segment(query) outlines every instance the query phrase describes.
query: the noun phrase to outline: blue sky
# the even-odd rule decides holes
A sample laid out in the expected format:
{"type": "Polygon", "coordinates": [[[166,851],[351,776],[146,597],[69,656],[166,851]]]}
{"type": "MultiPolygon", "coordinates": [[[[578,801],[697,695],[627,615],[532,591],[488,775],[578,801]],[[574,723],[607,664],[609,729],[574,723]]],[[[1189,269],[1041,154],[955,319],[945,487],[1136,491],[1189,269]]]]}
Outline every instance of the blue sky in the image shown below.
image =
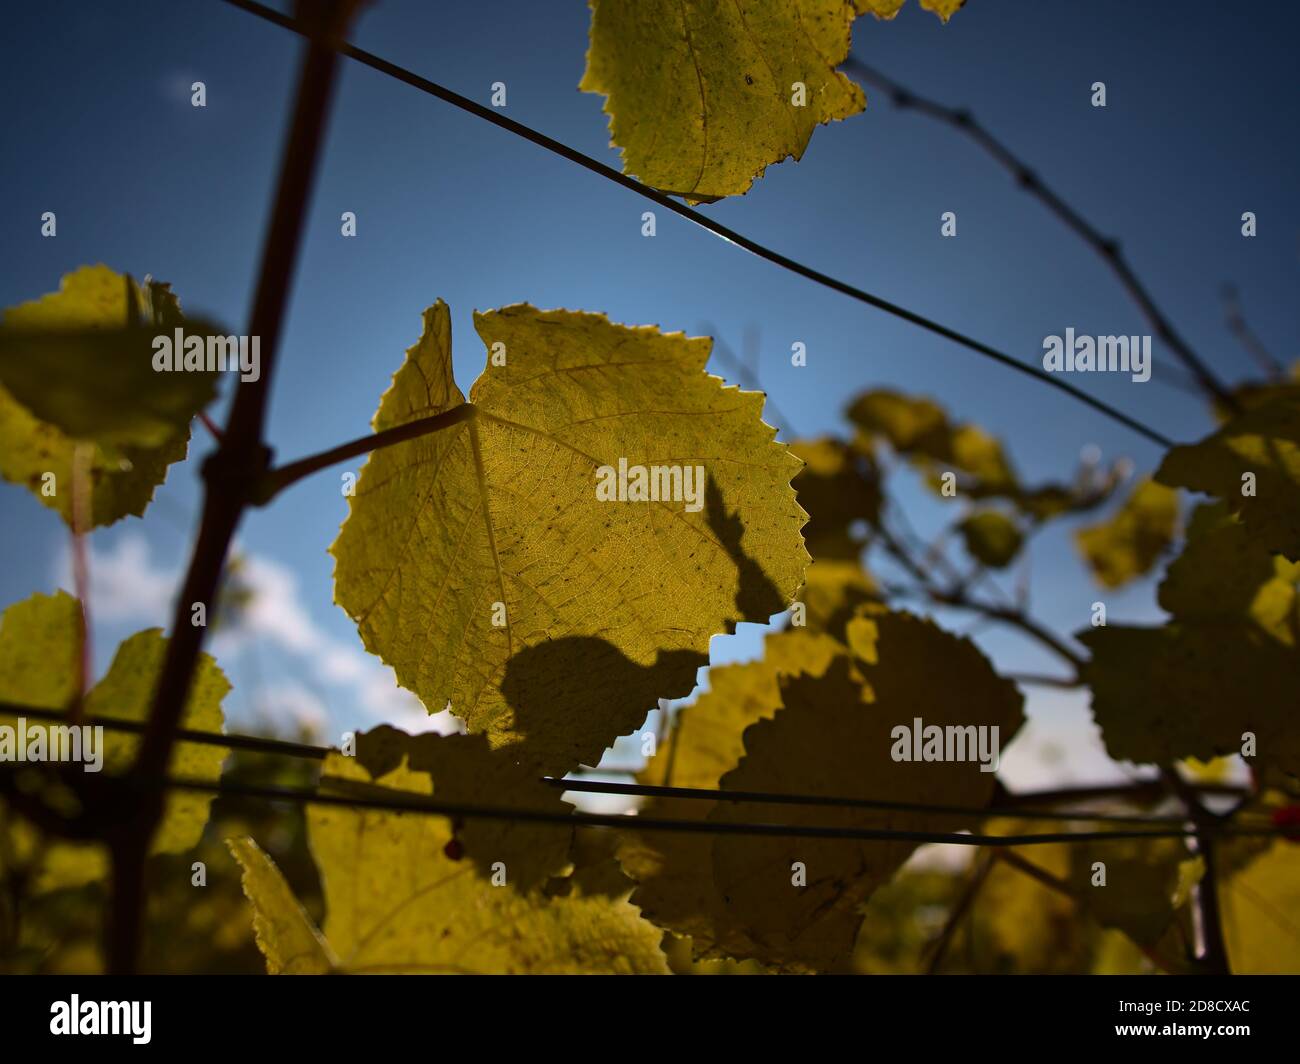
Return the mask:
{"type": "MultiPolygon", "coordinates": [[[[1001,434],[1027,480],[1066,476],[1086,444],[1153,468],[1158,448],[1060,395],[903,323],[783,272],[660,210],[655,239],[640,236],[643,199],[411,88],[345,63],[296,281],[267,433],[283,460],[362,434],[393,371],[418,333],[421,310],[441,296],[452,308],[457,379],[466,390],[485,362],[470,312],[518,302],[606,312],[615,321],[710,333],[738,351],[747,332],[756,336],[764,388],[803,435],[844,431],[843,406],[869,385],[927,394],[1001,434]],[[357,212],[358,237],[339,236],[340,212],[357,212]],[[806,343],[809,365],[789,365],[792,342],[806,343]]],[[[1225,378],[1239,379],[1252,367],[1223,324],[1219,285],[1237,282],[1253,327],[1283,360],[1296,358],[1298,241],[1295,34],[1300,18],[1289,3],[1259,3],[1235,13],[1218,2],[971,2],[946,26],[910,5],[893,23],[856,22],[854,52],[921,93],[969,108],[1100,230],[1120,236],[1134,266],[1184,335],[1225,378]],[[1241,238],[1242,211],[1258,213],[1259,236],[1241,238]],[[1090,85],[1106,82],[1108,107],[1090,106],[1090,85]]],[[[6,165],[0,175],[0,306],[40,296],[76,265],[98,262],[171,282],[186,307],[232,325],[246,319],[300,47],[295,36],[214,0],[107,5],[51,1],[8,11],[0,67],[6,165]],[[38,219],[56,210],[59,236],[43,240],[38,219]],[[206,82],[208,107],[190,107],[192,81],[206,82]]],[[[773,166],[748,195],[701,209],[759,241],[1027,360],[1039,359],[1045,334],[1149,332],[1102,262],[968,141],[869,90],[865,113],[818,130],[803,161],[773,166]],[[957,212],[958,237],[939,237],[942,212],[957,212]]],[[[303,483],[245,521],[239,540],[263,599],[246,635],[215,644],[237,687],[227,707],[237,725],[292,712],[323,719],[326,734],[384,719],[418,720],[332,601],[330,544],[346,511],[335,470],[303,483]]],[[[419,3],[381,0],[362,16],[355,43],[486,103],[494,81],[507,83],[508,115],[616,166],[600,97],[579,93],[589,12],[581,2],[419,3]]],[[[93,536],[99,667],[122,636],[164,620],[198,510],[196,462],[175,468],[145,522],[129,519],[93,536]]],[[[8,603],[66,580],[67,537],[61,522],[18,487],[0,483],[0,602],[8,603]]],[[[1105,597],[1113,621],[1155,619],[1151,583],[1101,596],[1073,555],[1066,524],[1032,547],[1033,611],[1060,631],[1083,627],[1092,601],[1105,597]]],[[[1020,775],[1070,773],[1088,779],[1105,772],[1080,699],[1035,690],[1020,775]]],[[[1076,382],[1178,440],[1202,436],[1211,424],[1201,401],[1160,384],[1101,377],[1076,382]]],[[[1008,669],[1045,672],[1055,664],[1016,636],[981,627],[974,635],[1008,669]]],[[[755,653],[760,628],[746,626],[734,640],[714,640],[715,661],[755,653]]],[[[941,512],[910,486],[901,498],[924,530],[941,512]]]]}

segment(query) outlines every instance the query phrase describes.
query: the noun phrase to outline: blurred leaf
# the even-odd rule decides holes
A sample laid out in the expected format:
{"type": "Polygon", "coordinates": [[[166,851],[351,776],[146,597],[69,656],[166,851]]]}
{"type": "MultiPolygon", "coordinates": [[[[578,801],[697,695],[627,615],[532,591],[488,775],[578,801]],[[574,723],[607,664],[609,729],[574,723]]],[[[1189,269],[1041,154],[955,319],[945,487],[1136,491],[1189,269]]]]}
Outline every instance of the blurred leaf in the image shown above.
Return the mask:
{"type": "Polygon", "coordinates": [[[854,525],[860,522],[869,525],[877,523],[882,502],[878,473],[869,458],[840,441],[828,436],[790,443],[790,450],[806,464],[793,481],[799,503],[808,513],[809,519],[803,530],[807,549],[814,559],[856,560],[866,541],[855,533],[854,525]]]}
{"type": "Polygon", "coordinates": [[[958,527],[963,537],[966,548],[972,557],[984,565],[997,569],[1004,568],[1012,562],[1021,549],[1023,538],[1016,524],[1002,513],[992,510],[981,510],[965,519],[958,527]]]}
{"type": "Polygon", "coordinates": [[[814,558],[807,570],[805,583],[796,599],[805,606],[807,627],[810,631],[823,632],[842,640],[845,627],[859,606],[881,599],[878,587],[868,572],[856,561],[821,560],[814,558]]]}
{"type": "Polygon", "coordinates": [[[952,455],[951,431],[945,411],[937,403],[925,398],[914,398],[884,389],[861,393],[850,405],[846,415],[861,430],[870,436],[878,435],[884,437],[893,449],[903,454],[918,453],[932,458],[947,459],[952,455]]]}
{"type": "Polygon", "coordinates": [[[1241,752],[1245,732],[1255,734],[1258,765],[1272,765],[1292,774],[1300,773],[1300,735],[1293,726],[1294,694],[1300,687],[1300,646],[1297,642],[1296,582],[1300,567],[1270,555],[1263,543],[1221,506],[1201,507],[1192,519],[1183,553],[1171,563],[1158,591],[1159,602],[1173,617],[1164,628],[1109,626],[1086,630],[1077,636],[1093,653],[1084,673],[1092,686],[1092,709],[1111,757],[1157,764],[1193,756],[1202,760],[1241,752]]]}
{"type": "Polygon", "coordinates": [[[846,414],[858,429],[857,448],[869,453],[875,439],[882,439],[924,473],[927,485],[938,494],[944,487],[944,473],[956,474],[958,495],[976,500],[1004,499],[1036,523],[1094,508],[1106,499],[1120,479],[1117,466],[1104,473],[1084,464],[1072,485],[1050,484],[1032,487],[1022,485],[999,440],[973,424],[952,422],[943,408],[929,398],[905,396],[887,389],[863,391],[850,405],[846,414]]]}
{"type": "Polygon", "coordinates": [[[1155,476],[1163,484],[1206,492],[1223,500],[1263,549],[1300,562],[1300,398],[1288,395],[1248,410],[1199,443],[1174,447],[1166,456],[1155,476]],[[1254,494],[1243,494],[1246,474],[1255,475],[1254,494]]]}
{"type": "Polygon", "coordinates": [[[1123,504],[1109,520],[1078,530],[1075,534],[1076,544],[1096,579],[1106,587],[1117,588],[1149,572],[1177,535],[1178,499],[1177,492],[1148,479],[1138,482],[1123,504]]]}
{"type": "Polygon", "coordinates": [[[141,516],[170,464],[186,457],[190,419],[212,394],[214,380],[204,373],[154,373],[150,342],[156,330],[169,331],[185,322],[167,285],[150,282],[145,288],[101,265],[81,268],[64,277],[60,291],[5,311],[0,341],[0,476],[27,487],[43,504],[57,510],[70,526],[73,520],[74,462],[79,445],[89,489],[86,512],[91,528],[109,524],[129,514],[141,516]],[[130,329],[128,303],[139,310],[141,325],[130,329]]]}
{"type": "Polygon", "coordinates": [[[1220,896],[1223,923],[1231,970],[1238,974],[1300,974],[1300,850],[1300,845],[1287,841],[1275,841],[1271,848],[1224,881],[1220,896]]]}
{"type": "MultiPolygon", "coordinates": [[[[82,621],[80,607],[73,597],[60,591],[52,596],[34,595],[9,607],[0,618],[0,699],[65,712],[76,695],[75,682],[80,666],[82,621]]],[[[167,644],[159,629],[148,629],[128,638],[118,649],[106,675],[88,692],[83,705],[86,716],[135,721],[147,720],[167,644]]],[[[36,883],[38,891],[79,885],[106,875],[106,854],[98,844],[52,841],[45,849],[36,883]]],[[[177,853],[193,848],[203,831],[213,795],[173,790],[167,797],[164,815],[153,844],[152,853],[177,853]]],[[[181,723],[182,728],[211,732],[223,731],[221,702],[231,686],[210,656],[201,654],[181,723]]],[[[168,772],[182,778],[217,781],[227,750],[218,746],[181,742],[174,747],[168,772]]],[[[134,734],[103,729],[103,772],[122,774],[132,766],[140,740],[134,734]]],[[[29,855],[37,850],[39,833],[24,821],[10,818],[13,844],[18,853],[29,855]]],[[[31,719],[26,721],[27,735],[59,726],[31,719]]],[[[0,723],[16,721],[11,714],[0,714],[0,723]]]]}
{"type": "MultiPolygon", "coordinates": [[[[1005,862],[996,861],[983,885],[969,921],[974,970],[996,974],[1050,974],[1075,973],[1085,970],[1090,951],[1089,930],[1074,899],[1005,862]]],[[[1066,844],[1041,844],[1015,851],[1059,881],[1069,875],[1070,847],[1066,844]]],[[[990,833],[1025,832],[1024,821],[993,822],[985,826],[990,833]]]]}
{"type": "MultiPolygon", "coordinates": [[[[1160,942],[1188,899],[1190,887],[1195,881],[1197,866],[1181,839],[1132,839],[1081,843],[1070,846],[1069,884],[1085,908],[1102,926],[1123,931],[1140,946],[1153,947],[1160,942]],[[1105,864],[1105,885],[1093,885],[1095,863],[1105,864]]],[[[1087,830],[1087,825],[1073,825],[1071,830],[1087,830]]],[[[1093,830],[1106,830],[1101,824],[1091,826],[1093,830]]]]}
{"type": "Polygon", "coordinates": [[[1171,563],[1157,593],[1160,606],[1181,621],[1251,621],[1285,646],[1297,647],[1297,582],[1300,578],[1300,564],[1289,562],[1280,555],[1271,555],[1240,521],[1230,516],[1224,504],[1203,505],[1194,512],[1184,552],[1171,563]]]}
{"type": "Polygon", "coordinates": [[[79,269],[63,277],[59,291],[5,310],[0,328],[0,382],[10,395],[37,417],[73,438],[111,446],[160,447],[187,430],[193,417],[214,397],[217,373],[205,370],[162,372],[154,370],[154,337],[183,327],[187,335],[206,336],[212,327],[183,318],[168,285],[150,282],[142,289],[130,278],[101,265],[79,269]]]}

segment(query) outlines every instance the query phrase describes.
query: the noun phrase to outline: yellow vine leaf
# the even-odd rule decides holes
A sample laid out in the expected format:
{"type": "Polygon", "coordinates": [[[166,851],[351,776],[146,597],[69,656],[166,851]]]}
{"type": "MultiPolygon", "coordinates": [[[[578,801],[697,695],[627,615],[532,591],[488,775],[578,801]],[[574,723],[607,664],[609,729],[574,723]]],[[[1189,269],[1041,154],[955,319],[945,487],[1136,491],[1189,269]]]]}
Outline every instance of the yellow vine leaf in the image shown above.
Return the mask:
{"type": "Polygon", "coordinates": [[[1019,552],[1023,542],[1023,537],[1015,522],[999,511],[988,509],[975,512],[961,522],[958,527],[967,550],[971,556],[984,565],[996,569],[1004,568],[1011,563],[1019,552]]]}
{"type": "MultiPolygon", "coordinates": [[[[152,337],[184,323],[177,301],[167,285],[151,282],[143,286],[103,265],[82,267],[64,277],[59,291],[6,310],[0,330],[0,476],[24,486],[72,525],[74,492],[85,489],[73,481],[84,477],[88,488],[85,512],[90,528],[110,524],[127,515],[142,516],[169,465],[186,457],[190,420],[213,395],[214,376],[203,372],[157,373],[152,370],[152,337]],[[132,307],[138,312],[140,325],[129,328],[132,307]]],[[[208,328],[189,322],[187,330],[208,328]]]]}
{"type": "Polygon", "coordinates": [[[742,736],[748,725],[775,712],[781,703],[779,676],[802,674],[821,675],[837,655],[843,654],[845,647],[827,635],[794,629],[766,636],[763,657],[756,661],[717,666],[709,669],[709,688],[693,704],[678,711],[670,737],[637,779],[646,784],[716,789],[722,775],[736,766],[744,751],[742,736]]]}
{"type": "Polygon", "coordinates": [[[806,623],[809,630],[824,632],[842,640],[845,627],[860,606],[880,599],[878,586],[869,574],[858,562],[814,559],[807,570],[805,584],[799,593],[798,600],[806,609],[806,623]]]}
{"type": "Polygon", "coordinates": [[[320,975],[330,973],[338,964],[325,940],[295,896],[272,859],[251,837],[226,839],[227,846],[241,868],[243,892],[252,903],[254,933],[257,944],[265,959],[268,974],[320,975]]]}
{"type": "MultiPolygon", "coordinates": [[[[863,8],[882,20],[893,20],[905,4],[907,0],[862,0],[863,8]]],[[[946,23],[956,11],[960,10],[966,0],[919,0],[919,7],[933,13],[946,23]]]]}
{"type": "Polygon", "coordinates": [[[927,470],[931,475],[931,487],[939,488],[939,471],[949,469],[960,475],[962,494],[972,498],[984,498],[1002,495],[1015,498],[1020,492],[1015,473],[999,441],[974,424],[952,422],[943,408],[929,398],[908,396],[886,389],[863,392],[848,407],[847,416],[858,428],[862,446],[868,446],[874,437],[884,438],[894,450],[927,470]]]}
{"type": "Polygon", "coordinates": [[[927,485],[940,495],[950,495],[947,474],[952,474],[960,497],[977,500],[1005,499],[1035,524],[1095,508],[1107,499],[1122,478],[1119,462],[1105,472],[1081,465],[1073,484],[1022,485],[1000,441],[973,423],[952,421],[941,405],[926,397],[909,396],[883,388],[860,393],[845,411],[858,430],[854,446],[869,454],[880,439],[924,474],[927,485]]]}
{"type": "MultiPolygon", "coordinates": [[[[0,328],[0,382],[26,409],[74,438],[114,446],[159,447],[187,429],[193,416],[214,397],[217,373],[202,367],[179,372],[155,370],[154,339],[160,335],[174,345],[174,329],[183,326],[178,302],[166,285],[150,282],[144,287],[102,265],[82,268],[64,277],[59,291],[6,310],[0,328]]],[[[185,322],[184,336],[206,335],[207,326],[185,322]]]]}
{"type": "Polygon", "coordinates": [[[1300,688],[1300,622],[1296,594],[1300,567],[1268,552],[1262,541],[1223,504],[1200,507],[1191,521],[1185,551],[1171,563],[1157,593],[1161,606],[1172,615],[1170,623],[1158,629],[1110,625],[1086,630],[1077,636],[1093,653],[1085,674],[1091,685],[1093,711],[1111,757],[1157,764],[1192,756],[1203,761],[1242,752],[1247,732],[1254,737],[1251,764],[1273,766],[1292,775],[1300,774],[1300,738],[1293,724],[1295,691],[1300,688]]]}
{"type": "MultiPolygon", "coordinates": [[[[567,893],[520,892],[509,880],[496,886],[467,859],[455,859],[445,852],[454,835],[442,816],[312,805],[307,814],[311,846],[320,870],[327,914],[323,940],[265,855],[251,862],[247,845],[231,847],[247,869],[252,863],[256,874],[245,876],[244,885],[254,909],[259,941],[271,970],[298,970],[290,962],[301,957],[309,970],[363,973],[442,973],[563,974],[568,973],[665,974],[669,971],[659,945],[661,934],[625,897],[612,898],[575,887],[567,893]]],[[[428,773],[412,771],[404,762],[376,779],[354,759],[332,753],[323,767],[328,789],[345,780],[427,795],[434,789],[428,773]]]]}
{"type": "Polygon", "coordinates": [[[1268,552],[1240,520],[1232,517],[1224,503],[1200,506],[1193,515],[1184,553],[1172,562],[1157,594],[1160,606],[1183,622],[1250,621],[1284,646],[1295,647],[1300,615],[1297,611],[1297,583],[1300,579],[1300,565],[1268,552]]]}
{"type": "MultiPolygon", "coordinates": [[[[1005,974],[1062,974],[1086,970],[1089,948],[1087,923],[1080,919],[1079,907],[1074,899],[1009,864],[995,860],[971,910],[969,934],[973,936],[976,970],[1005,974]]],[[[1068,875],[1070,864],[1069,845],[1043,844],[1016,851],[1041,869],[1059,880],[1068,875]]],[[[988,825],[989,832],[1024,831],[1024,821],[1003,821],[988,825]]]]}
{"type": "MultiPolygon", "coordinates": [[[[1177,919],[1183,921],[1190,939],[1190,912],[1186,907],[1192,886],[1201,868],[1180,839],[1142,839],[1079,843],[1071,846],[1068,882],[1081,905],[1104,927],[1120,930],[1141,947],[1157,947],[1177,919]],[[1096,863],[1104,863],[1105,885],[1094,885],[1096,863]]],[[[1108,830],[1104,824],[1075,824],[1069,830],[1108,830]]]]}
{"type": "Polygon", "coordinates": [[[1293,841],[1278,840],[1268,849],[1223,881],[1220,896],[1223,925],[1231,970],[1237,974],[1300,974],[1300,881],[1300,845],[1293,841]]]}
{"type": "MultiPolygon", "coordinates": [[[[37,594],[7,608],[0,620],[0,699],[65,712],[75,697],[82,638],[82,621],[79,603],[64,591],[51,596],[37,594]]],[[[160,629],[149,629],[132,636],[120,645],[106,674],[86,695],[83,705],[86,716],[133,721],[147,720],[167,644],[160,629]]],[[[98,844],[49,841],[36,883],[41,890],[80,885],[106,875],[106,855],[98,844]]],[[[172,791],[167,798],[164,815],[152,848],[154,853],[180,853],[195,847],[207,821],[212,794],[172,791]]],[[[182,728],[211,732],[223,731],[221,702],[231,686],[211,657],[202,654],[182,719],[182,728]]],[[[181,778],[217,781],[227,751],[219,746],[181,742],[173,749],[168,772],[181,778]]],[[[139,743],[137,735],[104,728],[102,772],[123,774],[132,766],[139,743]]],[[[12,829],[16,848],[23,854],[33,854],[38,833],[23,821],[14,819],[12,829]]],[[[26,735],[42,731],[48,751],[52,729],[61,726],[34,719],[25,720],[26,735]]],[[[0,713],[0,723],[16,728],[17,717],[0,713]]]]}
{"type": "MultiPolygon", "coordinates": [[[[484,735],[407,734],[387,725],[356,735],[356,760],[374,777],[381,777],[404,763],[413,771],[426,773],[435,781],[433,793],[440,801],[564,814],[572,810],[559,789],[542,783],[535,772],[509,758],[507,750],[492,750],[484,735]]],[[[495,862],[504,862],[510,870],[511,883],[528,890],[565,871],[569,863],[574,833],[570,825],[473,818],[455,826],[454,835],[467,857],[488,873],[495,862]]]]}
{"type": "Polygon", "coordinates": [[[1264,549],[1300,562],[1300,399],[1293,391],[1246,411],[1197,444],[1176,446],[1167,454],[1156,474],[1156,479],[1166,485],[1206,492],[1224,501],[1264,549]]]}
{"type": "MultiPolygon", "coordinates": [[[[375,451],[361,472],[347,518],[334,545],[336,599],[356,621],[363,640],[433,712],[450,706],[475,731],[535,769],[560,775],[581,763],[594,764],[613,739],[636,728],[659,699],[689,694],[713,636],[741,620],[764,621],[787,606],[802,582],[807,556],[799,529],[805,517],[789,484],[800,464],[761,419],[762,395],[727,386],[704,372],[710,341],[613,324],[601,315],[517,306],[475,315],[476,330],[493,356],[471,391],[468,415],[450,428],[375,451]],[[653,477],[658,501],[640,501],[637,487],[653,477]]],[[[424,314],[424,330],[382,400],[373,425],[377,432],[449,410],[464,402],[452,377],[449,310],[441,301],[424,314]]]]}
{"type": "Polygon", "coordinates": [[[964,6],[966,0],[919,0],[920,8],[935,14],[944,24],[959,10],[964,6]]]}
{"type": "Polygon", "coordinates": [[[830,437],[820,437],[812,440],[791,442],[790,450],[806,464],[793,481],[799,502],[810,518],[803,531],[809,553],[817,560],[857,560],[865,544],[865,538],[853,528],[859,522],[870,525],[878,521],[882,500],[878,473],[872,460],[847,444],[830,437]]]}
{"type": "MultiPolygon", "coordinates": [[[[676,748],[666,745],[645,774],[646,782],[666,782],[660,761],[673,764],[672,784],[950,804],[982,805],[991,796],[994,776],[973,764],[902,763],[891,760],[894,725],[911,727],[915,715],[942,727],[965,715],[999,727],[1001,743],[1009,741],[1021,722],[1021,698],[1009,682],[999,679],[973,645],[914,617],[867,606],[848,628],[849,650],[822,635],[814,646],[769,636],[769,660],[719,669],[714,689],[682,713],[676,748]],[[927,681],[934,660],[945,660],[945,682],[927,681]],[[714,782],[719,767],[741,756],[741,761],[714,782]],[[703,720],[693,724],[690,714],[703,708],[703,720]],[[705,702],[716,690],[717,704],[705,702]]],[[[699,956],[749,958],[785,971],[849,971],[864,904],[876,888],[888,880],[916,846],[906,843],[731,836],[663,835],[635,832],[620,840],[619,860],[639,885],[632,899],[650,919],[677,934],[689,936],[699,956]],[[807,886],[792,886],[793,862],[806,864],[807,886]]],[[[787,807],[722,801],[700,810],[698,801],[656,800],[642,811],[647,815],[862,827],[951,830],[970,825],[953,817],[929,817],[829,807],[787,807]]]]}
{"type": "Polygon", "coordinates": [[[606,96],[604,110],[610,117],[611,143],[622,150],[624,171],[653,187],[696,203],[745,193],[768,166],[789,156],[800,160],[817,125],[860,113],[866,104],[862,89],[835,68],[848,57],[852,21],[866,9],[864,0],[792,0],[780,4],[749,0],[644,0],[638,3],[593,0],[587,65],[579,89],[606,96]]]}
{"type": "MultiPolygon", "coordinates": [[[[998,676],[975,645],[911,614],[867,607],[852,644],[861,657],[838,659],[822,676],[797,676],[782,682],[782,709],[745,730],[745,758],[720,781],[725,789],[979,807],[991,799],[996,777],[975,756],[976,735],[991,741],[995,727],[1000,751],[1023,723],[1022,698],[1012,683],[998,676]],[[967,761],[894,760],[899,726],[912,733],[919,717],[923,728],[972,728],[967,761]],[[866,676],[865,686],[854,677],[857,668],[866,676]],[[945,663],[941,675],[934,670],[936,660],[945,663]]],[[[917,847],[913,842],[720,835],[713,843],[713,881],[727,916],[755,942],[757,960],[796,960],[823,971],[838,966],[853,944],[843,938],[843,917],[857,913],[876,888],[889,880],[917,847]],[[796,863],[806,870],[806,886],[791,885],[796,863]]],[[[773,806],[731,801],[717,804],[710,818],[722,823],[760,819],[781,824],[946,832],[970,826],[970,818],[843,807],[773,806]]]]}
{"type": "MultiPolygon", "coordinates": [[[[743,753],[743,732],[748,725],[775,712],[781,704],[778,676],[822,672],[845,647],[827,635],[794,629],[766,636],[762,660],[718,666],[709,669],[709,690],[677,713],[672,730],[661,749],[637,777],[642,784],[717,789],[722,775],[736,766],[743,753]]],[[[743,949],[746,939],[732,940],[716,904],[709,867],[711,840],[707,835],[631,832],[620,835],[617,857],[625,871],[639,884],[632,898],[646,917],[662,927],[692,938],[692,949],[701,956],[724,957],[728,949],[743,949]]],[[[708,802],[680,799],[654,799],[641,808],[643,816],[704,818],[714,807],[708,802]]]]}
{"type": "Polygon", "coordinates": [[[861,430],[871,436],[882,436],[898,453],[909,454],[915,452],[929,457],[946,458],[952,454],[951,431],[946,411],[929,398],[908,396],[886,389],[863,392],[848,407],[847,416],[861,430]]]}
{"type": "Polygon", "coordinates": [[[1178,496],[1176,491],[1147,478],[1138,483],[1119,509],[1111,518],[1098,524],[1080,529],[1075,534],[1076,544],[1089,568],[1100,583],[1108,588],[1118,588],[1149,572],[1163,553],[1172,544],[1178,529],[1178,496]]]}

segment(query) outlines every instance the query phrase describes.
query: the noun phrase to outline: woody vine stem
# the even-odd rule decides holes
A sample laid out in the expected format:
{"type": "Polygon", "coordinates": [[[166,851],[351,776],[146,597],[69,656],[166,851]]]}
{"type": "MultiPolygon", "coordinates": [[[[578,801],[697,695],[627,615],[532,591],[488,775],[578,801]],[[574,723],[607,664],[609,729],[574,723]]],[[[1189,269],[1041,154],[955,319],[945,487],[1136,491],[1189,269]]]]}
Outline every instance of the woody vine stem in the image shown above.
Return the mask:
{"type": "MultiPolygon", "coordinates": [[[[249,487],[258,483],[270,463],[270,452],[263,439],[265,413],[308,203],[314,180],[339,66],[337,44],[345,38],[351,0],[309,0],[298,7],[310,30],[300,72],[292,123],[284,149],[273,212],[265,242],[248,334],[262,337],[263,365],[260,378],[238,387],[228,423],[217,448],[203,465],[204,495],[201,524],[181,594],[177,600],[171,634],[147,729],[131,773],[145,779],[160,776],[166,771],[206,630],[189,622],[192,602],[213,602],[232,538],[245,509],[253,502],[249,487]]],[[[112,868],[112,911],[107,932],[108,968],[116,974],[137,970],[145,895],[144,870],[149,848],[163,813],[164,791],[132,787],[127,783],[117,804],[123,813],[108,834],[112,868]]]]}

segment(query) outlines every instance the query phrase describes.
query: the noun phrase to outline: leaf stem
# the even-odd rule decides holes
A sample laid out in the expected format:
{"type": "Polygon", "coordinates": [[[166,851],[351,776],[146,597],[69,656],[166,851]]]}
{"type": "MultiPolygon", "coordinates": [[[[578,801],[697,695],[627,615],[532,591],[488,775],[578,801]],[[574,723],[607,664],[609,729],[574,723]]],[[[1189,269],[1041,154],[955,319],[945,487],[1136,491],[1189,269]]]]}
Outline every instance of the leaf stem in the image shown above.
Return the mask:
{"type": "Polygon", "coordinates": [[[268,471],[261,478],[251,500],[257,505],[265,505],[294,483],[318,471],[360,455],[433,433],[467,421],[474,416],[476,409],[471,403],[463,403],[439,414],[414,420],[399,426],[356,439],[320,453],[306,457],[268,471]]]}
{"type": "Polygon", "coordinates": [[[999,606],[972,598],[964,587],[959,586],[949,589],[936,587],[924,567],[913,558],[905,546],[882,523],[874,526],[887,552],[917,581],[917,587],[891,587],[886,589],[892,594],[924,597],[934,603],[973,612],[1018,629],[1054,653],[1070,666],[1074,674],[1074,680],[1061,682],[1071,686],[1075,685],[1087,661],[1046,627],[1019,608],[999,606]]]}

